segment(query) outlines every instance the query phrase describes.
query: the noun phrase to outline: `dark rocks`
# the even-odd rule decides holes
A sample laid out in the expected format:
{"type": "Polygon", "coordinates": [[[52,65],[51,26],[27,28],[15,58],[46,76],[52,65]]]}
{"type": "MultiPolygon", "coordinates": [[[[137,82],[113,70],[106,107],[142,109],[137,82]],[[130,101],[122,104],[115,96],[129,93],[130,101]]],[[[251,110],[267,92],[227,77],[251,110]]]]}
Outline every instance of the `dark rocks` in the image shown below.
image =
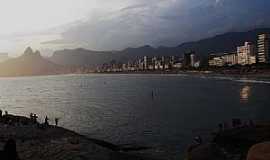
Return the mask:
{"type": "Polygon", "coordinates": [[[264,143],[259,143],[254,145],[249,149],[247,157],[247,160],[270,160],[270,142],[262,142],[264,143]]]}
{"type": "Polygon", "coordinates": [[[246,160],[248,156],[248,160],[269,160],[270,148],[270,142],[265,142],[270,140],[270,125],[266,124],[261,125],[246,126],[235,128],[225,130],[219,132],[215,134],[213,140],[208,144],[204,144],[197,146],[187,153],[187,159],[190,160],[246,160]],[[262,154],[265,156],[258,156],[262,154]]]}

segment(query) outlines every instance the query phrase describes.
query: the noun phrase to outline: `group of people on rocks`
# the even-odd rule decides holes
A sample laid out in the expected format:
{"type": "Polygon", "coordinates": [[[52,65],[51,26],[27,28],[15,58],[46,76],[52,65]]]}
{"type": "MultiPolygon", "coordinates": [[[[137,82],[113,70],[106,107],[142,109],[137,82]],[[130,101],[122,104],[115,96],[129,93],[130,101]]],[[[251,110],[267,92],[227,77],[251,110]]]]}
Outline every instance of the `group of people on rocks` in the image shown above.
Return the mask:
{"type": "MultiPolygon", "coordinates": [[[[49,126],[49,120],[48,116],[45,116],[44,123],[42,124],[39,123],[37,114],[31,113],[30,112],[29,118],[25,117],[11,115],[7,112],[9,111],[4,111],[4,115],[3,112],[0,108],[0,122],[5,124],[12,125],[22,125],[37,124],[37,126],[43,128],[47,126],[49,126]],[[30,121],[29,119],[30,117],[30,121]]],[[[19,158],[16,146],[16,141],[13,139],[8,139],[8,140],[4,146],[2,151],[0,148],[0,160],[19,160],[19,158]]],[[[58,126],[59,118],[55,118],[55,126],[58,126]]]]}
{"type": "Polygon", "coordinates": [[[35,124],[37,121],[38,116],[36,114],[30,113],[30,120],[34,122],[35,124]]]}
{"type": "Polygon", "coordinates": [[[3,112],[0,108],[0,122],[6,124],[14,124],[19,123],[20,120],[17,118],[11,118],[9,114],[8,115],[8,111],[4,111],[4,115],[3,112]]]}
{"type": "MultiPolygon", "coordinates": [[[[15,123],[18,121],[22,121],[22,119],[17,117],[18,116],[13,116],[8,114],[8,111],[4,111],[4,115],[3,112],[0,108],[0,121],[5,123],[9,123],[9,121],[13,121],[15,123]]],[[[31,113],[30,113],[29,117],[31,122],[34,123],[38,123],[38,118],[37,114],[31,113]]],[[[44,123],[42,123],[46,126],[49,126],[49,120],[48,116],[45,116],[44,123]]],[[[59,118],[55,118],[54,120],[55,122],[55,126],[58,126],[59,120],[59,118]]],[[[27,122],[26,123],[27,125],[27,122]]]]}
{"type": "MultiPolygon", "coordinates": [[[[30,113],[30,119],[34,122],[36,123],[37,121],[38,116],[36,114],[30,113]]],[[[48,116],[45,116],[44,123],[45,126],[49,126],[49,120],[48,116]]],[[[58,126],[59,118],[55,118],[55,126],[58,126]]]]}

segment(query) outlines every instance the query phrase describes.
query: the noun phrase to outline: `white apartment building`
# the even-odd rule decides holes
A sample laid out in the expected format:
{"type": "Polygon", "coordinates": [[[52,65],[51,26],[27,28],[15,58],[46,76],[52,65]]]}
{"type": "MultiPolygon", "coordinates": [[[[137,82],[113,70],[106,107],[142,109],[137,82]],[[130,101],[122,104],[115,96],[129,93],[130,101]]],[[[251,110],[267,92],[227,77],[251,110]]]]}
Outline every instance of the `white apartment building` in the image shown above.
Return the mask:
{"type": "Polygon", "coordinates": [[[255,49],[255,45],[254,45],[250,42],[245,42],[244,46],[241,46],[237,47],[237,56],[238,64],[243,65],[248,65],[256,63],[256,56],[255,49]]]}

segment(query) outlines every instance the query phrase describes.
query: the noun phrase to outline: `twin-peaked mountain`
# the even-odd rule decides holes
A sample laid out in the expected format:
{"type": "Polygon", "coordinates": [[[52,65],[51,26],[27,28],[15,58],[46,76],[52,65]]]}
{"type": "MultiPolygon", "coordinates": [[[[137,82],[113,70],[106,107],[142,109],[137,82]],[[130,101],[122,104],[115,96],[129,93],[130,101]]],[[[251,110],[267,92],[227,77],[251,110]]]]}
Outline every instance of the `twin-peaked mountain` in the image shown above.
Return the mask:
{"type": "Polygon", "coordinates": [[[162,47],[154,48],[148,45],[136,48],[128,48],[121,51],[93,51],[81,48],[75,49],[70,49],[60,50],[55,52],[52,57],[48,58],[44,58],[40,55],[39,51],[33,51],[29,46],[25,51],[22,56],[16,58],[12,58],[4,62],[0,63],[0,76],[19,76],[38,75],[42,75],[66,73],[72,73],[83,70],[83,72],[88,71],[94,68],[98,65],[101,65],[105,63],[116,62],[123,62],[125,63],[129,61],[135,60],[144,56],[168,56],[172,55],[177,56],[182,56],[185,52],[194,51],[200,58],[207,59],[208,54],[224,52],[229,52],[236,51],[236,47],[243,45],[245,41],[249,41],[256,44],[258,34],[263,33],[270,33],[270,28],[265,28],[263,29],[257,29],[246,32],[233,32],[220,35],[210,38],[194,42],[184,43],[178,46],[174,47],[162,47]],[[76,68],[80,66],[80,69],[76,68]]]}
{"type": "Polygon", "coordinates": [[[0,76],[21,76],[36,75],[40,75],[55,74],[63,71],[63,68],[59,65],[55,64],[51,61],[47,60],[41,56],[39,51],[32,52],[34,51],[30,48],[29,46],[21,56],[16,58],[12,58],[4,62],[0,63],[0,76]]]}
{"type": "Polygon", "coordinates": [[[144,56],[171,56],[169,55],[182,56],[185,52],[194,51],[201,59],[206,59],[209,54],[225,52],[235,52],[237,47],[243,45],[245,41],[249,41],[256,44],[258,34],[263,33],[270,33],[270,28],[264,28],[260,29],[255,29],[250,31],[244,32],[232,32],[201,40],[193,42],[184,43],[178,46],[174,47],[162,47],[154,48],[148,45],[136,48],[128,48],[121,51],[93,51],[80,48],[76,49],[64,50],[56,51],[50,59],[53,62],[57,64],[78,66],[82,65],[89,66],[93,66],[100,65],[104,63],[110,63],[110,61],[125,62],[137,59],[144,56]]]}

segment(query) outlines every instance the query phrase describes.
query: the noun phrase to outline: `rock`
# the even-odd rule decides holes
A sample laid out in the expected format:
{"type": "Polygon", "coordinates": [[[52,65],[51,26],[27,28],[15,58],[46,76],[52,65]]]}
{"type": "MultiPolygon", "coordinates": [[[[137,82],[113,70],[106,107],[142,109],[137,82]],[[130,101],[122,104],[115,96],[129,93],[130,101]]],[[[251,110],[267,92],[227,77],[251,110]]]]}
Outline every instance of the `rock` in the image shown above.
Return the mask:
{"type": "Polygon", "coordinates": [[[199,146],[198,146],[187,153],[187,160],[225,160],[225,156],[215,144],[204,144],[199,146]]]}
{"type": "Polygon", "coordinates": [[[262,142],[264,143],[259,143],[254,145],[249,149],[247,157],[247,160],[270,160],[270,142],[262,142]]]}
{"type": "Polygon", "coordinates": [[[25,51],[24,50],[24,55],[29,55],[33,54],[33,51],[31,47],[27,47],[25,51]]]}

